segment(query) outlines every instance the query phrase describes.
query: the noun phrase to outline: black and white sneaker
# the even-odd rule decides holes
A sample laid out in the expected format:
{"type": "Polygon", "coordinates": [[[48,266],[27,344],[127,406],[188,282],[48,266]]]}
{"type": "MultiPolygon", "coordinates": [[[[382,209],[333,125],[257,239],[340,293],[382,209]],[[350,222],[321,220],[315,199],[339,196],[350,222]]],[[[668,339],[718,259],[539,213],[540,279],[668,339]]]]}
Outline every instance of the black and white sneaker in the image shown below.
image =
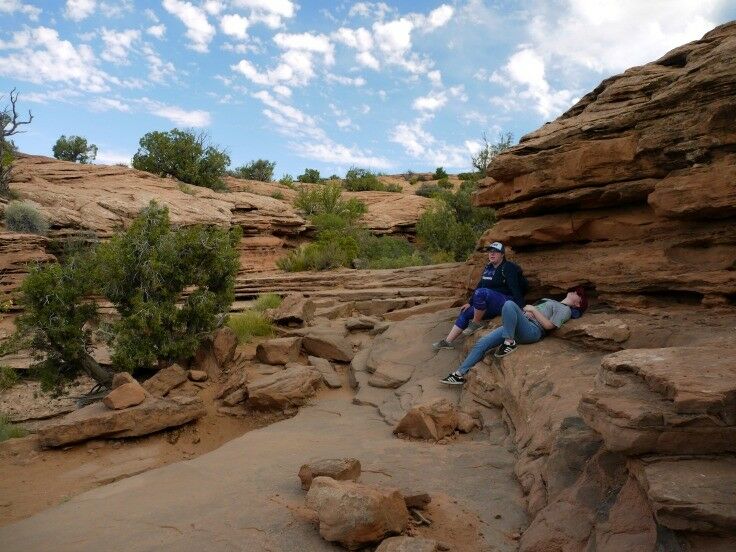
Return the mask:
{"type": "Polygon", "coordinates": [[[495,357],[500,358],[508,355],[512,353],[517,349],[517,345],[515,342],[510,344],[505,342],[499,346],[494,354],[495,357]]]}
{"type": "Polygon", "coordinates": [[[439,382],[450,385],[463,385],[467,380],[462,376],[457,375],[453,373],[451,373],[439,382]]]}

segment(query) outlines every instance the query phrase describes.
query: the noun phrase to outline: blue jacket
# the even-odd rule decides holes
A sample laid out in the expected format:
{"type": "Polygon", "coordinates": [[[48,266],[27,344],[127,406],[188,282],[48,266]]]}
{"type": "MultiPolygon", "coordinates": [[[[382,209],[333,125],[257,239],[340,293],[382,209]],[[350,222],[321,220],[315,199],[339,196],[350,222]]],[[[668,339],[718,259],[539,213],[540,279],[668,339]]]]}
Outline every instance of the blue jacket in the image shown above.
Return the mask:
{"type": "Polygon", "coordinates": [[[484,288],[489,288],[511,298],[518,305],[523,308],[525,304],[524,294],[525,290],[522,283],[521,272],[521,268],[516,264],[510,261],[504,260],[494,271],[492,263],[487,264],[475,289],[484,288]]]}

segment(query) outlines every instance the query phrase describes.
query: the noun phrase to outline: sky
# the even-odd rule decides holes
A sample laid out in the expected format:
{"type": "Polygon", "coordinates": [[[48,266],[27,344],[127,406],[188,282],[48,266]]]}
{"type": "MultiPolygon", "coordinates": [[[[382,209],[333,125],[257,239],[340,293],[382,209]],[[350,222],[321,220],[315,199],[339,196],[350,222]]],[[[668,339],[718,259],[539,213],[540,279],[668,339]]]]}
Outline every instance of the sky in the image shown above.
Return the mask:
{"type": "Polygon", "coordinates": [[[276,176],[302,174],[305,168],[317,168],[323,175],[342,174],[352,166],[388,173],[433,170],[440,165],[451,172],[467,171],[484,135],[492,142],[502,132],[511,132],[515,141],[561,114],[606,77],[658,58],[674,47],[699,38],[715,26],[736,19],[736,2],[729,0],[468,0],[382,2],[261,0],[0,0],[0,107],[7,104],[7,93],[14,88],[20,93],[19,108],[33,113],[33,122],[14,140],[23,152],[50,156],[53,144],[61,134],[82,136],[98,146],[97,163],[129,163],[145,133],[183,128],[206,133],[213,144],[228,151],[234,168],[260,158],[276,161],[276,176]]]}

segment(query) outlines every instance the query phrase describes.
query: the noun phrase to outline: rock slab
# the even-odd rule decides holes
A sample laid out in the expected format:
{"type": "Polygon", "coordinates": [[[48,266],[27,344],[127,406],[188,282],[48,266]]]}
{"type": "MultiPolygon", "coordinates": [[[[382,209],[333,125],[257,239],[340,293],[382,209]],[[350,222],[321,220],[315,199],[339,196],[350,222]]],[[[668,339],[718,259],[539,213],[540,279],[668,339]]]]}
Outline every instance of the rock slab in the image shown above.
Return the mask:
{"type": "Polygon", "coordinates": [[[375,552],[437,552],[443,550],[447,550],[447,548],[441,546],[436,540],[416,537],[400,536],[387,538],[379,545],[375,552]]]}
{"type": "Polygon", "coordinates": [[[144,382],[143,386],[146,391],[152,395],[158,397],[164,397],[173,389],[188,380],[187,371],[177,364],[173,364],[160,370],[153,376],[144,382]]]}
{"type": "Polygon", "coordinates": [[[115,388],[103,399],[103,403],[108,409],[119,410],[138,405],[144,401],[146,397],[146,393],[142,386],[136,382],[127,382],[115,388]]]}
{"type": "Polygon", "coordinates": [[[110,410],[100,402],[92,404],[69,414],[57,422],[48,425],[38,430],[39,442],[42,447],[57,447],[98,437],[131,437],[149,434],[170,427],[175,427],[199,418],[205,414],[204,404],[199,398],[185,397],[176,397],[169,399],[149,397],[139,405],[121,410],[110,410]]]}
{"type": "Polygon", "coordinates": [[[284,410],[303,405],[315,392],[322,379],[321,374],[312,367],[296,365],[279,372],[266,376],[252,383],[247,386],[247,404],[255,408],[261,409],[284,410]]]}
{"type": "Polygon", "coordinates": [[[275,365],[284,365],[290,362],[295,362],[298,360],[302,342],[302,338],[298,337],[285,337],[267,340],[257,345],[256,356],[258,360],[266,364],[275,365]]]}

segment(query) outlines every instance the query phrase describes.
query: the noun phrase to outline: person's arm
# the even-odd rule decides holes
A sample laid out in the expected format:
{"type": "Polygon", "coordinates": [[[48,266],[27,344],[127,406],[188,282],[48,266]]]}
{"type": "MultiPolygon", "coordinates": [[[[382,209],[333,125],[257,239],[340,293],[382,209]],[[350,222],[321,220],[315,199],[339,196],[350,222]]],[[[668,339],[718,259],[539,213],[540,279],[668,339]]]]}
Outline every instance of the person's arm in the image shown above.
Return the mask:
{"type": "Polygon", "coordinates": [[[518,306],[522,307],[524,304],[524,295],[519,276],[519,269],[512,265],[505,267],[512,270],[507,270],[506,277],[506,283],[511,292],[513,300],[518,306]]]}
{"type": "Polygon", "coordinates": [[[546,317],[533,306],[531,305],[526,305],[523,310],[531,314],[533,318],[537,320],[542,327],[546,330],[552,330],[557,329],[557,326],[546,317]]]}

